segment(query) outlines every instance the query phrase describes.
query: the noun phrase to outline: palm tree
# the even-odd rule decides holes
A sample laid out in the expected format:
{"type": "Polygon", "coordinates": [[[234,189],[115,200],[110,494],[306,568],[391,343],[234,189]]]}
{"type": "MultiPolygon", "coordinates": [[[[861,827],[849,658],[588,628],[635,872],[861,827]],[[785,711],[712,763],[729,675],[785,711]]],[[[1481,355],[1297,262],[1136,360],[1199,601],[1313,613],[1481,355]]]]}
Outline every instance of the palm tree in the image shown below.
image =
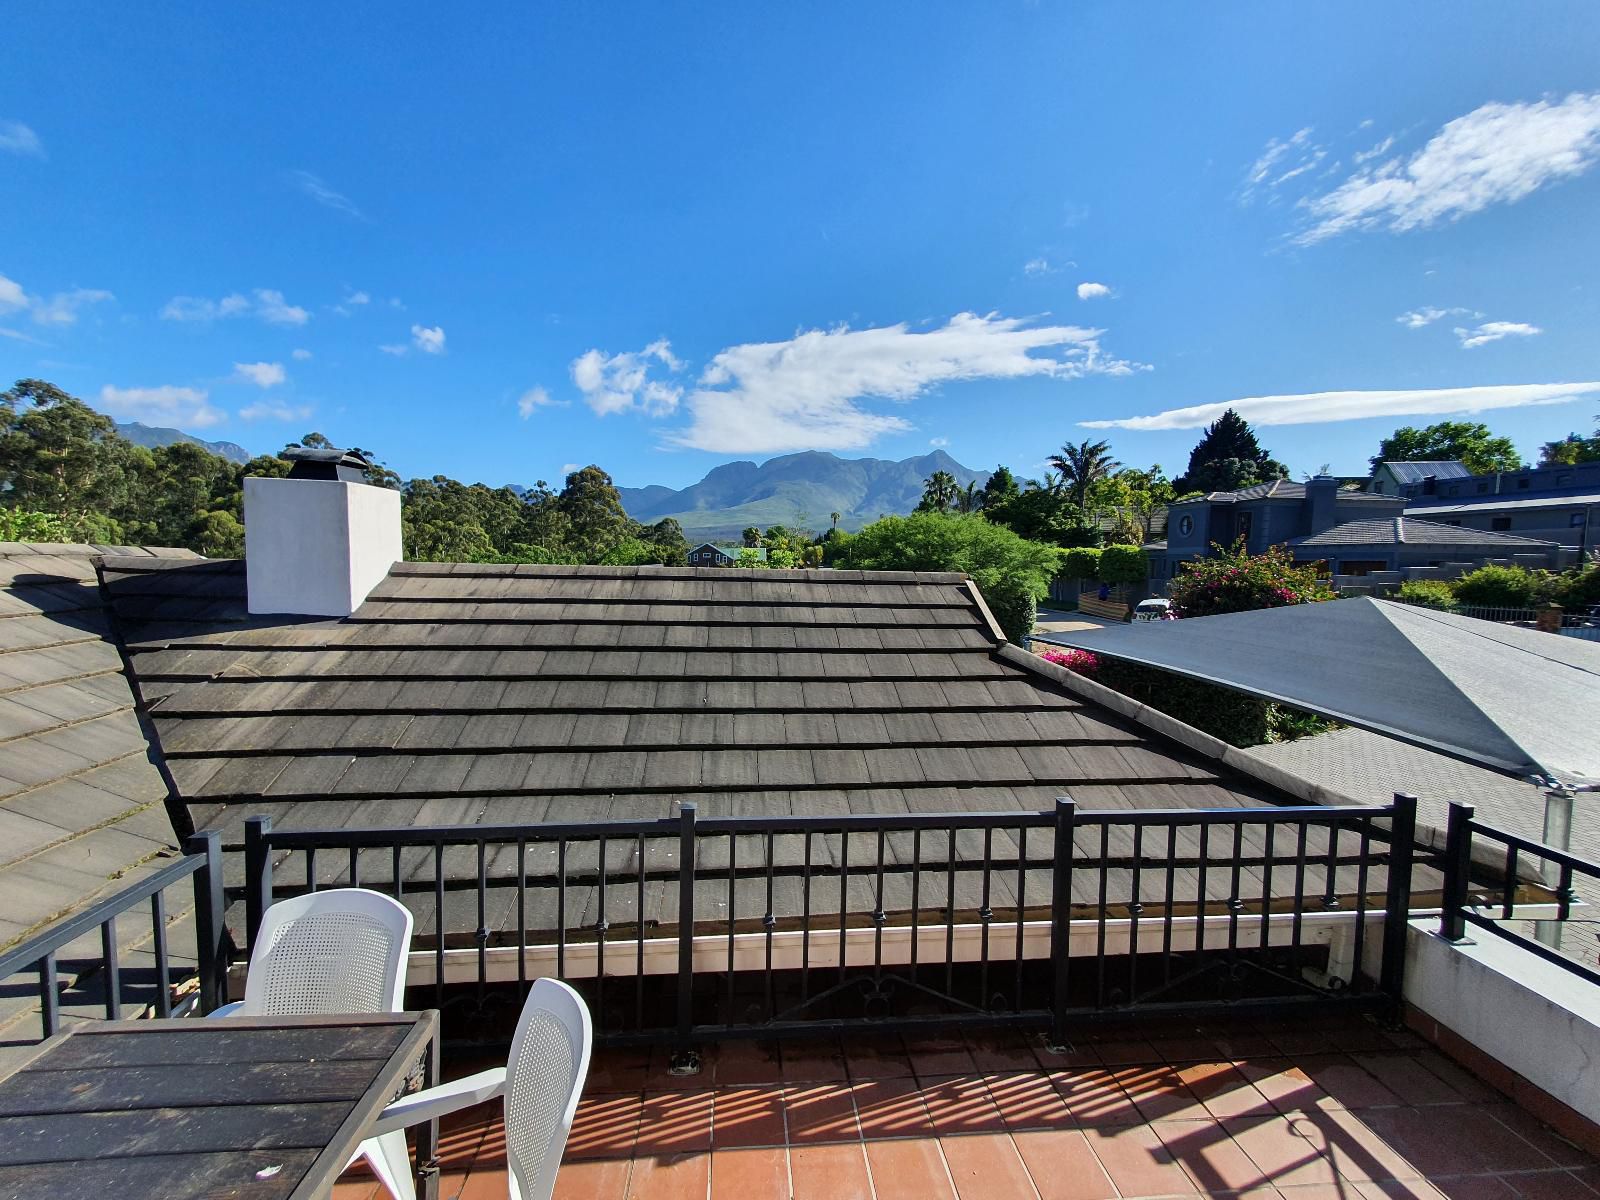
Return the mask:
{"type": "Polygon", "coordinates": [[[742,533],[742,541],[744,546],[753,548],[761,546],[762,537],[761,530],[753,526],[744,529],[742,533]]]}
{"type": "Polygon", "coordinates": [[[841,518],[841,512],[835,511],[830,513],[831,524],[833,533],[837,533],[838,525],[841,518]]]}
{"type": "Polygon", "coordinates": [[[925,511],[947,512],[956,501],[960,490],[955,477],[947,471],[940,470],[932,473],[930,477],[924,481],[924,493],[918,509],[925,511]]]}
{"type": "Polygon", "coordinates": [[[1070,497],[1081,514],[1085,508],[1088,492],[1093,484],[1107,477],[1122,464],[1111,458],[1109,444],[1103,441],[1093,442],[1087,440],[1080,444],[1064,444],[1059,454],[1051,456],[1049,462],[1060,474],[1070,497]]]}
{"type": "Polygon", "coordinates": [[[977,489],[976,480],[970,482],[958,494],[958,499],[957,503],[960,511],[965,514],[970,514],[978,511],[983,506],[984,494],[977,489]]]}

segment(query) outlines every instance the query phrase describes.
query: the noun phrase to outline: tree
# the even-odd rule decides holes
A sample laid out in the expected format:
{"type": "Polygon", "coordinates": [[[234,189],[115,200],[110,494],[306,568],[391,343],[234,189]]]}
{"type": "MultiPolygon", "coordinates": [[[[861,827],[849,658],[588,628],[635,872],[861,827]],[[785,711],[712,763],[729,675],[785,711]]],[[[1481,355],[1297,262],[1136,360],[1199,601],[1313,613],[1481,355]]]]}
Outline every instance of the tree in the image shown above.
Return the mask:
{"type": "Polygon", "coordinates": [[[959,511],[966,514],[975,513],[981,509],[983,502],[983,493],[977,490],[976,481],[972,480],[958,492],[956,506],[959,511]]]}
{"type": "Polygon", "coordinates": [[[1110,447],[1107,442],[1086,440],[1078,444],[1067,443],[1048,460],[1059,474],[1071,500],[1081,515],[1085,512],[1089,491],[1092,486],[1105,478],[1121,465],[1110,456],[1110,447]]]}
{"type": "Polygon", "coordinates": [[[1182,569],[1169,583],[1168,594],[1179,617],[1195,617],[1284,606],[1333,599],[1335,595],[1317,579],[1315,565],[1296,566],[1286,546],[1273,546],[1260,555],[1247,554],[1242,536],[1230,549],[1213,544],[1213,556],[1184,564],[1182,569]]]}
{"type": "MultiPolygon", "coordinates": [[[[1559,441],[1545,443],[1541,448],[1540,466],[1572,465],[1600,461],[1600,428],[1596,433],[1586,438],[1574,432],[1559,441]]],[[[1600,427],[1600,417],[1596,417],[1596,424],[1600,427]]]]}
{"type": "Polygon", "coordinates": [[[1174,490],[1158,463],[1147,470],[1129,467],[1119,470],[1094,485],[1089,492],[1089,506],[1092,513],[1111,511],[1116,517],[1112,534],[1117,541],[1142,544],[1151,539],[1155,515],[1174,500],[1174,490]]]}
{"type": "Polygon", "coordinates": [[[1287,478],[1287,468],[1260,446],[1250,425],[1231,408],[1208,427],[1192,451],[1185,474],[1173,482],[1175,492],[1234,490],[1254,484],[1287,478]]]}
{"type": "Polygon", "coordinates": [[[759,548],[761,544],[761,532],[759,528],[752,526],[744,529],[742,535],[742,543],[744,547],[751,548],[759,548]]]}
{"type": "Polygon", "coordinates": [[[1021,491],[1012,472],[1003,465],[998,465],[986,481],[982,490],[982,508],[986,511],[991,510],[1016,497],[1021,491]]]}
{"type": "Polygon", "coordinates": [[[924,482],[924,492],[916,512],[948,512],[955,504],[959,495],[959,485],[952,473],[942,470],[934,471],[924,482]]]}
{"type": "Polygon", "coordinates": [[[1495,436],[1485,424],[1474,422],[1444,421],[1419,429],[1409,426],[1401,427],[1380,443],[1378,453],[1369,460],[1373,472],[1383,462],[1449,461],[1460,460],[1474,475],[1519,470],[1522,460],[1510,438],[1495,436]]]}
{"type": "Polygon", "coordinates": [[[0,484],[8,504],[39,511],[79,517],[92,512],[113,519],[125,513],[137,484],[138,474],[152,462],[150,453],[118,436],[112,421],[56,386],[40,379],[23,379],[0,395],[0,484]]]}
{"type": "Polygon", "coordinates": [[[570,544],[587,561],[599,561],[614,545],[631,532],[633,524],[623,508],[619,494],[610,476],[596,465],[590,465],[568,475],[559,499],[559,506],[571,523],[570,544]]]}
{"type": "Polygon", "coordinates": [[[1019,641],[1032,632],[1037,600],[1048,594],[1049,584],[1059,569],[1061,552],[1053,547],[1028,541],[978,515],[919,512],[907,517],[887,516],[855,533],[831,539],[834,565],[849,569],[876,570],[961,571],[973,577],[1008,639],[1019,641]]]}
{"type": "Polygon", "coordinates": [[[841,513],[837,511],[830,512],[831,529],[836,533],[841,519],[841,513]]]}

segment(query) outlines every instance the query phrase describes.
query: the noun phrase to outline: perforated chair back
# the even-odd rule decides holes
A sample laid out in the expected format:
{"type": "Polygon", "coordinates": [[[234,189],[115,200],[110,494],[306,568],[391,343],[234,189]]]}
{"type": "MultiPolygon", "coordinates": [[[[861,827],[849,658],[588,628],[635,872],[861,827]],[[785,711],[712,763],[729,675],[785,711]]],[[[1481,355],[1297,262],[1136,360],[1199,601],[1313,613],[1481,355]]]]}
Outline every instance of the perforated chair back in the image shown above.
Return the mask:
{"type": "Polygon", "coordinates": [[[589,1065],[592,1042],[591,1017],[581,997],[565,983],[543,977],[535,981],[519,1018],[508,1062],[504,1103],[507,1164],[512,1200],[550,1200],[560,1162],[589,1065]]]}
{"type": "Polygon", "coordinates": [[[332,889],[273,903],[266,911],[252,953],[240,1015],[262,1016],[392,1012],[401,1010],[406,965],[413,925],[412,914],[394,899],[363,889],[332,889]]]}

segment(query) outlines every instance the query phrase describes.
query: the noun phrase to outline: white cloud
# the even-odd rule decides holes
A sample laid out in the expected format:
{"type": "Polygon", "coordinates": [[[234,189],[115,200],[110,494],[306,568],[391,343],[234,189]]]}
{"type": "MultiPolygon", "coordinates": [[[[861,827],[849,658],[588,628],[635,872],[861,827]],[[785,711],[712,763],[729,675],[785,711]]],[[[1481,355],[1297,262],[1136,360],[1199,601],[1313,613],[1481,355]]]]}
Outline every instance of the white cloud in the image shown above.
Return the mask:
{"type": "Polygon", "coordinates": [[[581,469],[581,464],[575,463],[564,463],[560,469],[560,473],[563,477],[581,469]]]}
{"type": "Polygon", "coordinates": [[[929,445],[940,448],[949,446],[949,439],[945,437],[934,437],[929,440],[929,445]]]}
{"type": "Polygon", "coordinates": [[[1497,204],[1515,203],[1545,185],[1586,172],[1600,156],[1600,93],[1574,93],[1562,100],[1512,104],[1488,103],[1444,125],[1419,152],[1361,169],[1330,193],[1302,200],[1310,225],[1292,240],[1306,246],[1351,231],[1381,230],[1404,232],[1454,220],[1497,204]]]}
{"type": "Polygon", "coordinates": [[[441,326],[425,327],[419,324],[412,324],[411,331],[413,341],[417,348],[427,354],[436,355],[445,353],[446,335],[441,326]]]}
{"type": "Polygon", "coordinates": [[[162,319],[180,322],[205,322],[247,315],[253,315],[268,323],[284,325],[302,326],[311,318],[306,308],[288,304],[282,292],[271,289],[254,289],[251,298],[239,293],[230,293],[217,300],[201,297],[175,296],[159,312],[162,319]]]}
{"type": "Polygon", "coordinates": [[[103,289],[78,288],[57,293],[48,297],[28,294],[20,284],[0,274],[0,314],[29,309],[35,322],[42,325],[62,326],[76,323],[81,310],[93,304],[115,300],[113,293],[103,289]]]}
{"type": "Polygon", "coordinates": [[[292,406],[267,401],[263,401],[245,407],[239,410],[239,416],[246,421],[268,420],[287,421],[301,421],[309,419],[313,414],[314,410],[312,406],[292,406]]]}
{"type": "Polygon", "coordinates": [[[541,408],[554,407],[567,407],[570,402],[553,398],[545,388],[537,386],[525,391],[518,401],[519,415],[526,420],[541,408]]]}
{"type": "Polygon", "coordinates": [[[4,275],[0,275],[0,312],[7,312],[28,307],[30,302],[22,286],[4,275]]]}
{"type": "Polygon", "coordinates": [[[905,323],[881,328],[809,330],[783,342],[734,346],[716,354],[687,398],[692,420],[687,428],[667,435],[671,444],[723,453],[774,453],[802,449],[859,449],[883,434],[910,430],[905,418],[862,408],[862,400],[909,401],[943,382],[1040,376],[1071,379],[1091,374],[1126,375],[1145,366],[1104,356],[1098,343],[1103,331],[1073,326],[1034,326],[1021,319],[961,313],[940,327],[913,334],[905,323]]]}
{"type": "Polygon", "coordinates": [[[306,361],[312,358],[313,354],[310,350],[302,348],[297,348],[292,351],[292,358],[298,361],[306,361]]]}
{"type": "Polygon", "coordinates": [[[1397,316],[1396,321],[1410,329],[1418,329],[1423,328],[1444,317],[1463,315],[1477,317],[1484,315],[1461,307],[1443,308],[1425,306],[1397,316]]]}
{"type": "Polygon", "coordinates": [[[1024,274],[1030,276],[1039,276],[1051,274],[1062,269],[1054,266],[1045,257],[1037,257],[1026,262],[1023,267],[1024,274]]]}
{"type": "Polygon", "coordinates": [[[1388,152],[1395,145],[1396,138],[1391,135],[1366,151],[1357,152],[1352,155],[1352,160],[1354,164],[1358,165],[1379,157],[1388,152]]]}
{"type": "Polygon", "coordinates": [[[44,149],[38,136],[30,127],[20,121],[10,120],[0,120],[0,151],[27,156],[44,157],[44,149]]]}
{"type": "Polygon", "coordinates": [[[403,357],[408,353],[409,347],[405,344],[399,343],[397,344],[382,344],[377,347],[383,353],[397,357],[403,357]]]}
{"type": "Polygon", "coordinates": [[[100,390],[99,407],[108,414],[119,419],[182,427],[201,428],[217,424],[225,420],[225,414],[208,403],[208,392],[203,389],[171,386],[122,388],[106,385],[100,390]]]}
{"type": "Polygon", "coordinates": [[[1150,416],[1077,422],[1081,427],[1159,430],[1203,428],[1229,409],[1257,425],[1307,424],[1382,417],[1476,413],[1490,410],[1563,403],[1600,392],[1600,381],[1583,383],[1500,385],[1460,388],[1377,391],[1338,391],[1307,394],[1253,397],[1168,410],[1150,416]]]}
{"type": "Polygon", "coordinates": [[[1472,329],[1457,327],[1453,331],[1459,340],[1462,349],[1470,349],[1509,337],[1530,337],[1542,333],[1542,328],[1526,323],[1499,321],[1490,321],[1479,325],[1472,329]]]}
{"type": "Polygon", "coordinates": [[[1264,192],[1270,194],[1283,184],[1313,169],[1325,159],[1327,152],[1323,147],[1311,141],[1313,127],[1307,126],[1285,139],[1270,138],[1262,153],[1248,171],[1241,194],[1242,202],[1249,203],[1264,192]]]}
{"type": "Polygon", "coordinates": [[[36,345],[45,345],[39,340],[17,330],[0,327],[0,337],[4,337],[10,339],[36,345]]]}
{"type": "Polygon", "coordinates": [[[334,305],[332,310],[340,316],[350,316],[352,309],[368,305],[372,302],[370,294],[364,291],[350,291],[339,303],[334,305]]]}
{"type": "Polygon", "coordinates": [[[1104,297],[1111,294],[1111,289],[1106,284],[1095,282],[1083,282],[1078,285],[1076,290],[1079,300],[1087,300],[1104,297]]]}
{"type": "Polygon", "coordinates": [[[291,181],[302,193],[324,206],[360,219],[362,214],[355,204],[346,197],[330,187],[318,176],[308,171],[298,170],[290,172],[291,181]]]}
{"type": "Polygon", "coordinates": [[[657,417],[669,415],[676,410],[683,394],[682,387],[647,378],[653,362],[675,373],[685,366],[672,352],[667,339],[659,339],[639,351],[610,355],[593,348],[571,362],[571,375],[589,407],[599,416],[638,410],[657,417]]]}
{"type": "Polygon", "coordinates": [[[234,363],[236,377],[266,389],[286,382],[286,373],[281,363],[271,362],[241,363],[234,363]]]}

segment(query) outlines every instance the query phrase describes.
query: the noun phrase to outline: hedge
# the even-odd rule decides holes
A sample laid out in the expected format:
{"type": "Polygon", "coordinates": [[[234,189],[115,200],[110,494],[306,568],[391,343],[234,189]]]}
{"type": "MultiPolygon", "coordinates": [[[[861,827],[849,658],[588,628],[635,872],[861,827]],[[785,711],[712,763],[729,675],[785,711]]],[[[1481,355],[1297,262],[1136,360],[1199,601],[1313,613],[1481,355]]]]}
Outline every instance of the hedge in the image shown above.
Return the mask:
{"type": "Polygon", "coordinates": [[[1132,545],[1109,545],[1102,550],[1099,563],[1099,579],[1109,584],[1131,584],[1144,582],[1148,575],[1148,560],[1141,547],[1132,545]]]}
{"type": "Polygon", "coordinates": [[[1087,579],[1098,579],[1102,550],[1086,546],[1067,550],[1063,557],[1061,573],[1064,578],[1087,579]]]}

